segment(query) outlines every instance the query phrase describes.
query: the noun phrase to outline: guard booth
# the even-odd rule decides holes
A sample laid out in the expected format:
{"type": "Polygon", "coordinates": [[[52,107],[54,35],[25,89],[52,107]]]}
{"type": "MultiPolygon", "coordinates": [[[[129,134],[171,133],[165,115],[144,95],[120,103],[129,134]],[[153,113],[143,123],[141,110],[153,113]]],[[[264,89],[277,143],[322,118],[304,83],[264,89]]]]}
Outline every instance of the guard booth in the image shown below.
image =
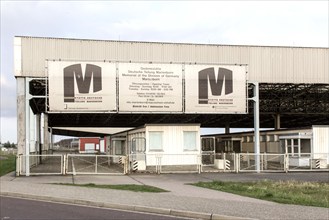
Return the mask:
{"type": "Polygon", "coordinates": [[[158,172],[161,168],[162,172],[171,171],[176,171],[180,169],[187,169],[187,167],[192,166],[194,170],[197,170],[199,163],[198,158],[200,154],[200,124],[181,124],[177,125],[167,124],[147,124],[142,127],[134,129],[124,132],[115,134],[111,136],[111,144],[109,152],[110,155],[123,155],[129,157],[129,164],[132,171],[145,171],[158,172]]]}
{"type": "Polygon", "coordinates": [[[216,137],[201,137],[201,148],[202,150],[201,159],[203,171],[209,171],[224,170],[224,168],[229,170],[233,169],[235,159],[234,157],[235,153],[241,153],[241,138],[231,137],[216,137]]]}

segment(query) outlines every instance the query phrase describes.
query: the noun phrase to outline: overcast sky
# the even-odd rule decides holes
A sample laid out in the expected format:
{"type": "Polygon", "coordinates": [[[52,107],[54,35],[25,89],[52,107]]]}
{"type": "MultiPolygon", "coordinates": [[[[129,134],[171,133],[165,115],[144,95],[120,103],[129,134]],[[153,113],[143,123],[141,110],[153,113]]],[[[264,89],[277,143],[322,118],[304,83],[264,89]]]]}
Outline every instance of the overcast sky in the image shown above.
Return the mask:
{"type": "Polygon", "coordinates": [[[173,42],[212,44],[289,46],[318,47],[329,47],[329,0],[313,1],[202,1],[105,1],[14,1],[1,0],[1,125],[1,142],[16,142],[16,85],[13,70],[13,36],[28,36],[97,39],[115,40],[173,42]]]}

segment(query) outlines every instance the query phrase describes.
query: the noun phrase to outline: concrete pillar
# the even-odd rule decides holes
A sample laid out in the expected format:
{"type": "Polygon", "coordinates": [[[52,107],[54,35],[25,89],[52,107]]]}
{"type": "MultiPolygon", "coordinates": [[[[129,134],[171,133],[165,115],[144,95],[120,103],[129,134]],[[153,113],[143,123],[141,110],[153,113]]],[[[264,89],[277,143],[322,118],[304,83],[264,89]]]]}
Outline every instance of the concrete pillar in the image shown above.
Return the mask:
{"type": "Polygon", "coordinates": [[[49,150],[50,142],[49,138],[48,125],[48,114],[44,113],[43,115],[44,119],[44,127],[43,131],[44,129],[43,136],[44,134],[43,141],[44,147],[43,149],[47,151],[49,150]]]}
{"type": "Polygon", "coordinates": [[[36,118],[31,108],[29,108],[29,112],[30,120],[29,119],[30,124],[29,128],[30,142],[30,152],[35,152],[37,151],[36,136],[36,118]]]}
{"type": "MultiPolygon", "coordinates": [[[[26,92],[25,85],[25,78],[21,77],[16,77],[16,85],[17,117],[17,156],[26,154],[26,129],[26,123],[25,104],[26,106],[25,99],[25,90],[26,92]]],[[[25,163],[20,163],[23,162],[18,159],[16,164],[16,175],[18,176],[20,173],[20,171],[25,172],[25,163]]]]}
{"type": "Polygon", "coordinates": [[[23,154],[25,154],[25,145],[26,133],[25,128],[26,124],[25,105],[25,79],[20,77],[16,77],[16,84],[17,92],[16,90],[17,100],[17,141],[18,155],[23,154]]]}

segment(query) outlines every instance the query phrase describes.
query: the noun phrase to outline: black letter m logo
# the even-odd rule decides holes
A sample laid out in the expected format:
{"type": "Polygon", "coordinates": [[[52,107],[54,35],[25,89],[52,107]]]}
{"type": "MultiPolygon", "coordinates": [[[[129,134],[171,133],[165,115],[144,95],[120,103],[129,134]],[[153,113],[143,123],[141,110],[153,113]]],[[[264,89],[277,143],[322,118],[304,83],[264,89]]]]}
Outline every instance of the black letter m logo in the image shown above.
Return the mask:
{"type": "Polygon", "coordinates": [[[214,68],[209,68],[199,71],[199,104],[208,104],[208,78],[211,90],[212,95],[216,96],[220,96],[223,88],[224,80],[225,78],[225,95],[232,93],[233,91],[232,71],[224,68],[219,68],[218,70],[218,74],[217,81],[216,81],[214,68]]]}
{"type": "Polygon", "coordinates": [[[64,102],[74,102],[74,96],[75,98],[74,91],[74,76],[75,76],[79,93],[89,93],[91,82],[92,76],[93,78],[93,92],[97,92],[101,90],[102,90],[102,88],[101,67],[94,65],[90,64],[86,64],[85,77],[83,77],[81,64],[74,64],[76,65],[71,65],[65,68],[64,69],[64,102]]]}

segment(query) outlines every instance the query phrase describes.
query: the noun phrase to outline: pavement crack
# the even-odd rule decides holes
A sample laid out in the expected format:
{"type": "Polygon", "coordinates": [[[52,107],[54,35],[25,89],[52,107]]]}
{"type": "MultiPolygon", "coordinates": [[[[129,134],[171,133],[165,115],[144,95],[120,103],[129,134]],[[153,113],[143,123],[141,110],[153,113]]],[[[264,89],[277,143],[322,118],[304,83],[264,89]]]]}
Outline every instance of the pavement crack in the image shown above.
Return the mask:
{"type": "Polygon", "coordinates": [[[139,180],[138,180],[135,178],[131,176],[129,176],[130,178],[139,183],[143,185],[147,185],[146,184],[142,182],[139,180]]]}
{"type": "Polygon", "coordinates": [[[74,175],[72,173],[72,184],[75,184],[74,175]]]}

